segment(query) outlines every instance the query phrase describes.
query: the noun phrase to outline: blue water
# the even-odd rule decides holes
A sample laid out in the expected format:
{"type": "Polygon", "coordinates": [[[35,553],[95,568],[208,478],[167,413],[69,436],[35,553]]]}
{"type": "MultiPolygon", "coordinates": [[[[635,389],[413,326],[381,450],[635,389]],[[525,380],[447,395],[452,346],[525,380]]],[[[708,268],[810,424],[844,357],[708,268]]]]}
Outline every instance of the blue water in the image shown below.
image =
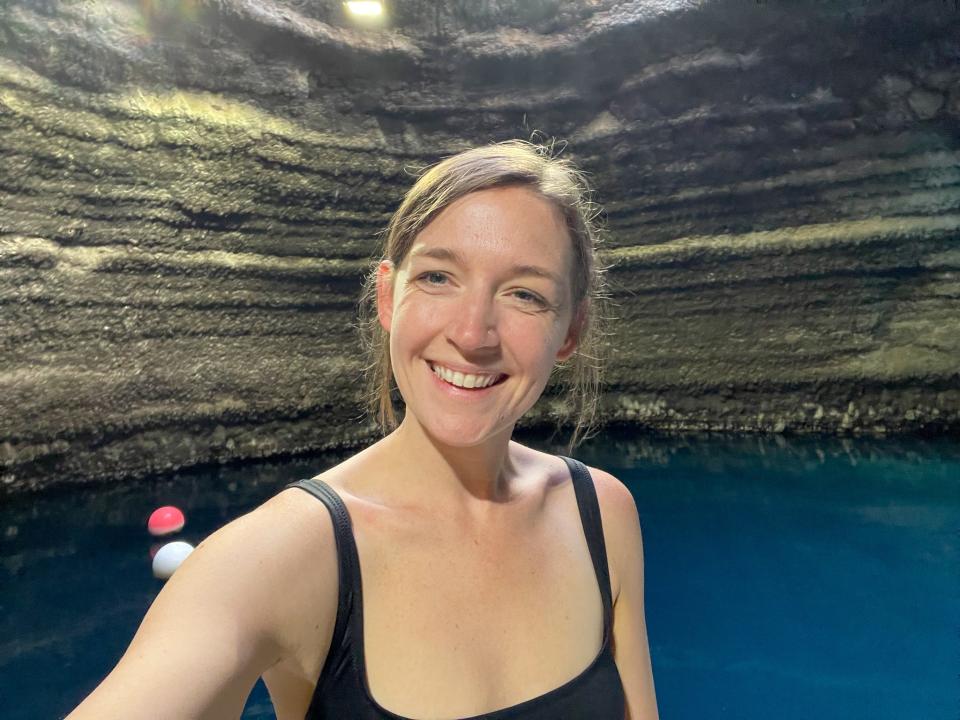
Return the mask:
{"type": "MultiPolygon", "coordinates": [[[[726,438],[659,439],[611,432],[579,449],[577,457],[616,473],[632,490],[640,512],[645,544],[647,621],[661,718],[673,720],[712,718],[806,720],[824,718],[956,720],[960,715],[960,448],[957,442],[726,438]]],[[[0,714],[5,720],[62,717],[90,691],[119,658],[161,584],[151,576],[145,519],[154,507],[171,502],[185,508],[189,524],[181,537],[194,543],[279,490],[287,481],[317,473],[338,459],[331,455],[176,475],[125,488],[64,490],[5,502],[0,513],[0,714]]],[[[270,699],[260,683],[251,696],[243,718],[272,718],[270,699]]]]}

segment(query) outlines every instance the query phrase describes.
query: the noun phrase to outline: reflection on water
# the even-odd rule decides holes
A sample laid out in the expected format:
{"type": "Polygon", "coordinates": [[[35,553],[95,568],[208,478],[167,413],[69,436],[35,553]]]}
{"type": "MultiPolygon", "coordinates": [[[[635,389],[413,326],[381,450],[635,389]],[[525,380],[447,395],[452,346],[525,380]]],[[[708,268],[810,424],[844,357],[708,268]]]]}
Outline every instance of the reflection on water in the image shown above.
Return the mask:
{"type": "MultiPolygon", "coordinates": [[[[960,443],[944,441],[786,438],[761,436],[662,438],[610,431],[579,449],[578,458],[616,473],[634,492],[644,529],[647,619],[662,718],[955,718],[960,706],[956,639],[960,626],[960,580],[957,575],[960,522],[960,443]]],[[[177,538],[195,543],[225,523],[259,504],[290,480],[315,474],[339,459],[330,455],[180,474],[137,486],[67,490],[6,502],[0,519],[0,696],[6,699],[5,719],[61,717],[115,664],[161,584],[151,576],[146,518],[155,507],[170,503],[185,508],[189,524],[177,538]]],[[[249,700],[244,718],[273,717],[269,700],[261,684],[249,700]]]]}

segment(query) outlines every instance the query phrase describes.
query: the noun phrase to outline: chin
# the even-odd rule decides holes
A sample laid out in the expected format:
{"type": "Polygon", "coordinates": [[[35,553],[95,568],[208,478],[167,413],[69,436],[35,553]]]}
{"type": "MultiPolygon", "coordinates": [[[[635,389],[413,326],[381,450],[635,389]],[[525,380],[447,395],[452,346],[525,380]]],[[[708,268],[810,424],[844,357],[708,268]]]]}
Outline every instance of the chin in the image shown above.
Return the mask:
{"type": "Polygon", "coordinates": [[[503,427],[495,427],[478,425],[474,423],[467,423],[449,422],[442,425],[438,422],[431,422],[423,425],[425,433],[439,444],[449,447],[458,448],[467,448],[479,446],[490,440],[505,435],[512,435],[513,424],[503,427]]]}

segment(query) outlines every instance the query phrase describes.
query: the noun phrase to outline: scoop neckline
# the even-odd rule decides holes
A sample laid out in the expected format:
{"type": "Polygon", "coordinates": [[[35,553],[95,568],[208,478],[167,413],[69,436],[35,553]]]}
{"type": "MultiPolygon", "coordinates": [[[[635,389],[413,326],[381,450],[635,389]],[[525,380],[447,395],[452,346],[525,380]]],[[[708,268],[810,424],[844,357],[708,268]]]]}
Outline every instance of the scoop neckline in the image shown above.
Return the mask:
{"type": "MultiPolygon", "coordinates": [[[[605,626],[604,639],[600,649],[592,661],[574,677],[559,686],[539,695],[509,706],[462,718],[456,718],[452,720],[496,720],[500,718],[507,718],[517,712],[524,711],[534,704],[546,702],[569,692],[582,682],[599,664],[608,649],[609,641],[609,631],[605,626]]],[[[399,715],[385,708],[373,697],[369,688],[364,651],[357,668],[365,697],[377,712],[392,720],[423,720],[399,715]]],[[[361,643],[363,638],[361,634],[361,643]]]]}
{"type": "MultiPolygon", "coordinates": [[[[343,508],[349,522],[350,540],[353,547],[350,554],[351,572],[356,582],[356,591],[355,606],[347,622],[356,624],[355,632],[359,641],[352,643],[351,661],[360,679],[361,688],[366,699],[376,712],[391,720],[424,720],[417,718],[411,718],[397,714],[382,706],[372,695],[367,674],[364,623],[362,577],[359,554],[355,537],[352,518],[348,507],[343,502],[343,508]]],[[[603,588],[598,588],[601,595],[601,608],[603,627],[603,641],[599,650],[591,662],[574,677],[560,685],[539,695],[509,706],[470,716],[451,720],[498,720],[511,717],[517,712],[526,710],[534,704],[548,701],[566,694],[580,684],[597,667],[609,648],[612,619],[607,617],[607,611],[603,598],[603,588]]],[[[584,537],[592,558],[593,550],[590,546],[586,527],[582,527],[584,537]]],[[[576,482],[571,473],[571,483],[576,482]]],[[[602,581],[597,577],[598,585],[602,581]]],[[[579,512],[579,498],[577,502],[579,512]]]]}

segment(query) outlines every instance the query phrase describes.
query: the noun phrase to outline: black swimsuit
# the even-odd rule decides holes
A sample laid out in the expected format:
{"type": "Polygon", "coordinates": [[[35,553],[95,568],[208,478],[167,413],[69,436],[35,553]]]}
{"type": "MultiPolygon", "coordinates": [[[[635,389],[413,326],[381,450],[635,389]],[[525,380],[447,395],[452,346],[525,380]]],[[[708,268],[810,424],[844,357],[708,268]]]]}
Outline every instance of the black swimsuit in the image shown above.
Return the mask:
{"type": "MultiPolygon", "coordinates": [[[[369,693],[364,657],[361,577],[357,553],[348,512],[342,500],[327,484],[317,480],[301,480],[287,487],[300,487],[321,500],[328,509],[333,519],[340,574],[338,611],[330,648],[306,716],[306,720],[410,720],[380,707],[369,693]]],[[[602,648],[591,664],[572,680],[544,694],[508,707],[462,720],[622,720],[625,716],[625,696],[611,648],[612,608],[610,581],[599,507],[594,486],[586,466],[575,460],[564,458],[570,470],[583,527],[599,584],[603,606],[604,635],[602,648]]]]}

